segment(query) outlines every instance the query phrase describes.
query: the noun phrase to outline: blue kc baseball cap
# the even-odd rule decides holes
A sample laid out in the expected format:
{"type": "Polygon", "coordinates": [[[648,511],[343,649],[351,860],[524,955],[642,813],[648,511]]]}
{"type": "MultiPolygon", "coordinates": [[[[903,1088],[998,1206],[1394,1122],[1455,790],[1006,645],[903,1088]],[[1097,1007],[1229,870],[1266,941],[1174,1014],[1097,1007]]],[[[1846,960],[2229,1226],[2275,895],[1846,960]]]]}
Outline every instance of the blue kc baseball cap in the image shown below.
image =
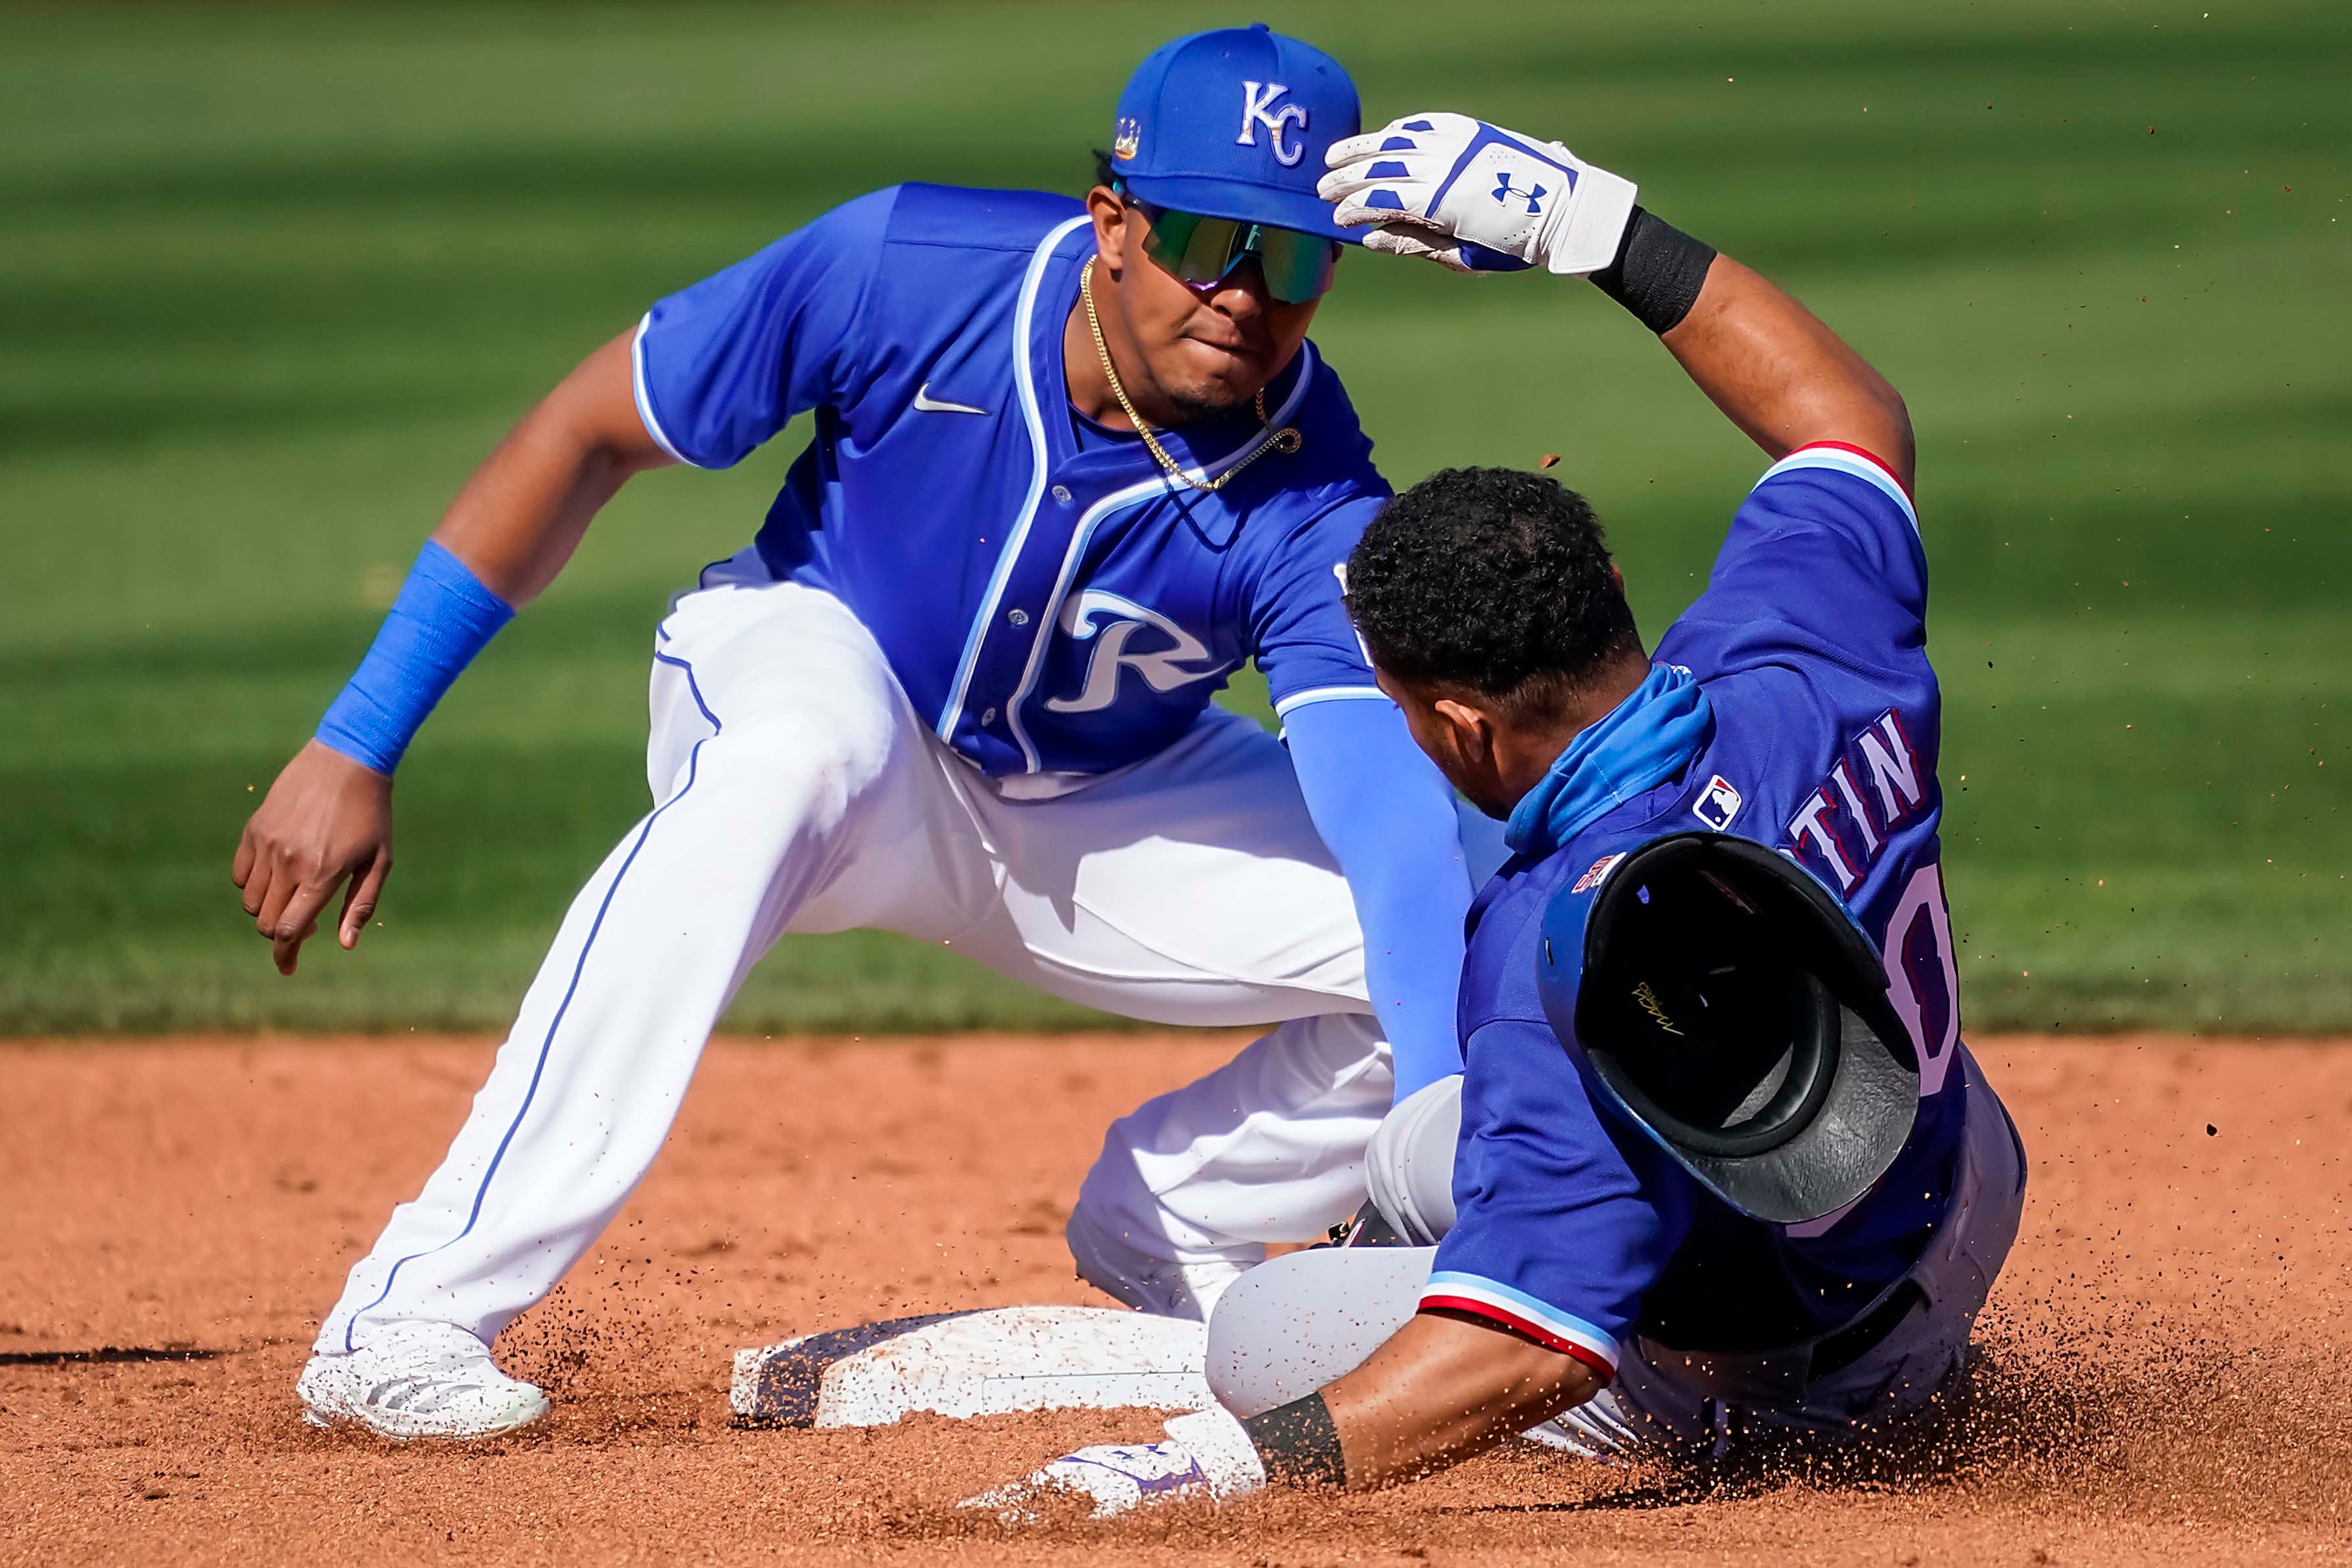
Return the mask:
{"type": "Polygon", "coordinates": [[[1340,64],[1318,49],[1259,25],[1197,33],[1162,46],[1141,63],[1119,96],[1111,164],[1127,190],[1144,202],[1203,216],[1254,222],[1360,244],[1362,232],[1336,226],[1332,207],[1315,194],[1328,147],[1360,131],[1360,111],[1356,87],[1340,64]]]}

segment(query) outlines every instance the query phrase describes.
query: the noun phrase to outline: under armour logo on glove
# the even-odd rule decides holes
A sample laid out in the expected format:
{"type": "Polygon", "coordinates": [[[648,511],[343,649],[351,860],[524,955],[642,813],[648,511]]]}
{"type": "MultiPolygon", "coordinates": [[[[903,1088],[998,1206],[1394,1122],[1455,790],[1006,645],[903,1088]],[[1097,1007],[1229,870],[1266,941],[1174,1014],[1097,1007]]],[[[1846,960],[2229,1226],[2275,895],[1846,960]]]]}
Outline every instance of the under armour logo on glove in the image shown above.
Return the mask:
{"type": "Polygon", "coordinates": [[[1499,176],[1494,194],[1494,200],[1507,205],[1515,201],[1524,201],[1526,213],[1531,216],[1541,213],[1541,201],[1548,193],[1546,186],[1538,184],[1526,190],[1513,189],[1511,174],[1507,172],[1499,176]]]}
{"type": "Polygon", "coordinates": [[[1345,227],[1372,227],[1366,248],[1428,258],[1461,271],[1513,270],[1538,265],[1559,274],[1589,274],[1612,262],[1631,216],[1636,190],[1633,183],[1580,160],[1558,142],[1540,142],[1467,116],[1424,112],[1395,121],[1379,131],[1339,142],[1326,154],[1329,170],[1318,185],[1318,195],[1336,205],[1335,222],[1345,227]]]}

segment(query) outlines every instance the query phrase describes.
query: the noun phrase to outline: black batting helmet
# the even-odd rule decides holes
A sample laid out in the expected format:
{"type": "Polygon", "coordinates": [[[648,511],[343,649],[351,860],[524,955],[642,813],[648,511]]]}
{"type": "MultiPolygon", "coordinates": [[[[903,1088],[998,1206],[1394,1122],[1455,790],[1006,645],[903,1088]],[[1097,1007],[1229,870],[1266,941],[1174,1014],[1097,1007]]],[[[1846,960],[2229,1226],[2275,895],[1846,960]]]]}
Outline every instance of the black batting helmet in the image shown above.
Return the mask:
{"type": "Polygon", "coordinates": [[[1801,868],[1752,839],[1696,831],[1661,837],[1628,853],[1592,890],[1556,893],[1544,917],[1538,982],[1549,1021],[1611,1107],[1636,1124],[1704,1185],[1738,1211],[1767,1222],[1797,1223],[1826,1215],[1862,1196],[1891,1165],[1909,1134],[1917,1110],[1918,1067],[1911,1038],[1886,999],[1887,979],[1877,952],[1832,895],[1801,868]]]}

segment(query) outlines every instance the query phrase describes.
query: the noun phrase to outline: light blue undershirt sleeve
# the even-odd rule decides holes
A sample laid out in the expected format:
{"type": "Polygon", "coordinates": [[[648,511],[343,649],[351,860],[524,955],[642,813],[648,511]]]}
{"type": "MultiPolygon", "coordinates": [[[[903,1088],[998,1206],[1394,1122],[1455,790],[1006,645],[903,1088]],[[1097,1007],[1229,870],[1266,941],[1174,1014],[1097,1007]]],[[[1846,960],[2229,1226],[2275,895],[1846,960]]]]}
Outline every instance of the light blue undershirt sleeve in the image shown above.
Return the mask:
{"type": "Polygon", "coordinates": [[[1397,1100],[1463,1068],[1455,1023],[1465,919],[1472,890],[1461,847],[1452,789],[1413,742],[1399,710],[1389,701],[1334,700],[1302,703],[1286,712],[1285,735],[1306,804],[1321,837],[1348,879],[1364,935],[1369,992],[1394,1056],[1397,1100]]]}

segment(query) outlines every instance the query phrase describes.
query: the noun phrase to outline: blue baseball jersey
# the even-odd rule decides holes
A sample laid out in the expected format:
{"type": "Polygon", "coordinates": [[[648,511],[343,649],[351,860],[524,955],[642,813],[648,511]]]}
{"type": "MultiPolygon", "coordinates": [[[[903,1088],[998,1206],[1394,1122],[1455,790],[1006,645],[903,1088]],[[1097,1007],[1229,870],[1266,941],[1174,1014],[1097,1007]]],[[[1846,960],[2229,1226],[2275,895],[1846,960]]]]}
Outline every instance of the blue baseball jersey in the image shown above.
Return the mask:
{"type": "Polygon", "coordinates": [[[679,461],[710,468],[732,466],[803,412],[815,426],[755,541],[772,574],[837,595],[872,632],[918,715],[962,758],[989,775],[1096,775],[1146,758],[1182,735],[1244,660],[1255,658],[1284,716],[1307,808],[1349,882],[1366,938],[1367,984],[1404,1093],[1459,1069],[1454,1013],[1468,886],[1449,790],[1378,688],[1343,606],[1341,567],[1366,523],[1390,494],[1340,382],[1308,342],[1264,395],[1272,421],[1300,435],[1296,452],[1268,451],[1234,474],[1265,434],[1253,410],[1160,434],[1162,446],[1197,479],[1231,478],[1212,494],[1172,479],[1139,439],[1087,424],[1068,404],[1063,344],[1094,237],[1082,203],[1057,195],[908,184],[858,197],[745,260],[654,305],[634,341],[635,398],[648,433],[679,461]]]}
{"type": "Polygon", "coordinates": [[[1628,1334],[1645,1333],[1674,1348],[1759,1352],[1817,1336],[1848,1321],[1913,1266],[1950,1203],[1965,1098],[1955,958],[1938,862],[1939,689],[1925,652],[1926,563],[1911,500],[1879,461],[1853,448],[1803,448],[1770,468],[1738,512],[1705,592],[1660,642],[1655,658],[1690,670],[1708,698],[1715,727],[1682,775],[1631,798],[1551,853],[1510,860],[1475,899],[1458,1014],[1466,1067],[1454,1189],[1459,1218],[1441,1245],[1423,1304],[1486,1315],[1612,1373],[1628,1334]],[[1744,1217],[1706,1192],[1643,1134],[1596,1103],[1576,1058],[1546,1021],[1537,985],[1539,928],[1553,896],[1591,897],[1624,853],[1661,835],[1695,828],[1737,833],[1780,849],[1834,890],[1885,955],[1893,1005],[1911,1033],[1921,1067],[1921,1109],[1911,1136],[1885,1177],[1846,1211],[1784,1227],[1744,1217]]]}
{"type": "MultiPolygon", "coordinates": [[[[1212,495],[1172,480],[1139,440],[1092,437],[1075,423],[1065,391],[1064,331],[1094,239],[1082,203],[1064,196],[908,184],[856,199],[742,262],[655,305],[635,338],[635,386],[644,424],[670,456],[702,468],[732,466],[800,413],[814,412],[815,431],[770,510],[756,544],[773,574],[838,595],[873,632],[917,711],[955,750],[990,774],[1106,772],[1155,752],[1181,734],[1245,658],[1260,662],[1280,712],[1322,697],[1378,698],[1370,671],[1346,616],[1337,569],[1388,494],[1341,383],[1308,343],[1265,393],[1271,416],[1303,437],[1296,454],[1267,453],[1212,495]]],[[[1181,465],[1213,479],[1255,447],[1262,426],[1249,409],[1159,437],[1181,465]]]]}

